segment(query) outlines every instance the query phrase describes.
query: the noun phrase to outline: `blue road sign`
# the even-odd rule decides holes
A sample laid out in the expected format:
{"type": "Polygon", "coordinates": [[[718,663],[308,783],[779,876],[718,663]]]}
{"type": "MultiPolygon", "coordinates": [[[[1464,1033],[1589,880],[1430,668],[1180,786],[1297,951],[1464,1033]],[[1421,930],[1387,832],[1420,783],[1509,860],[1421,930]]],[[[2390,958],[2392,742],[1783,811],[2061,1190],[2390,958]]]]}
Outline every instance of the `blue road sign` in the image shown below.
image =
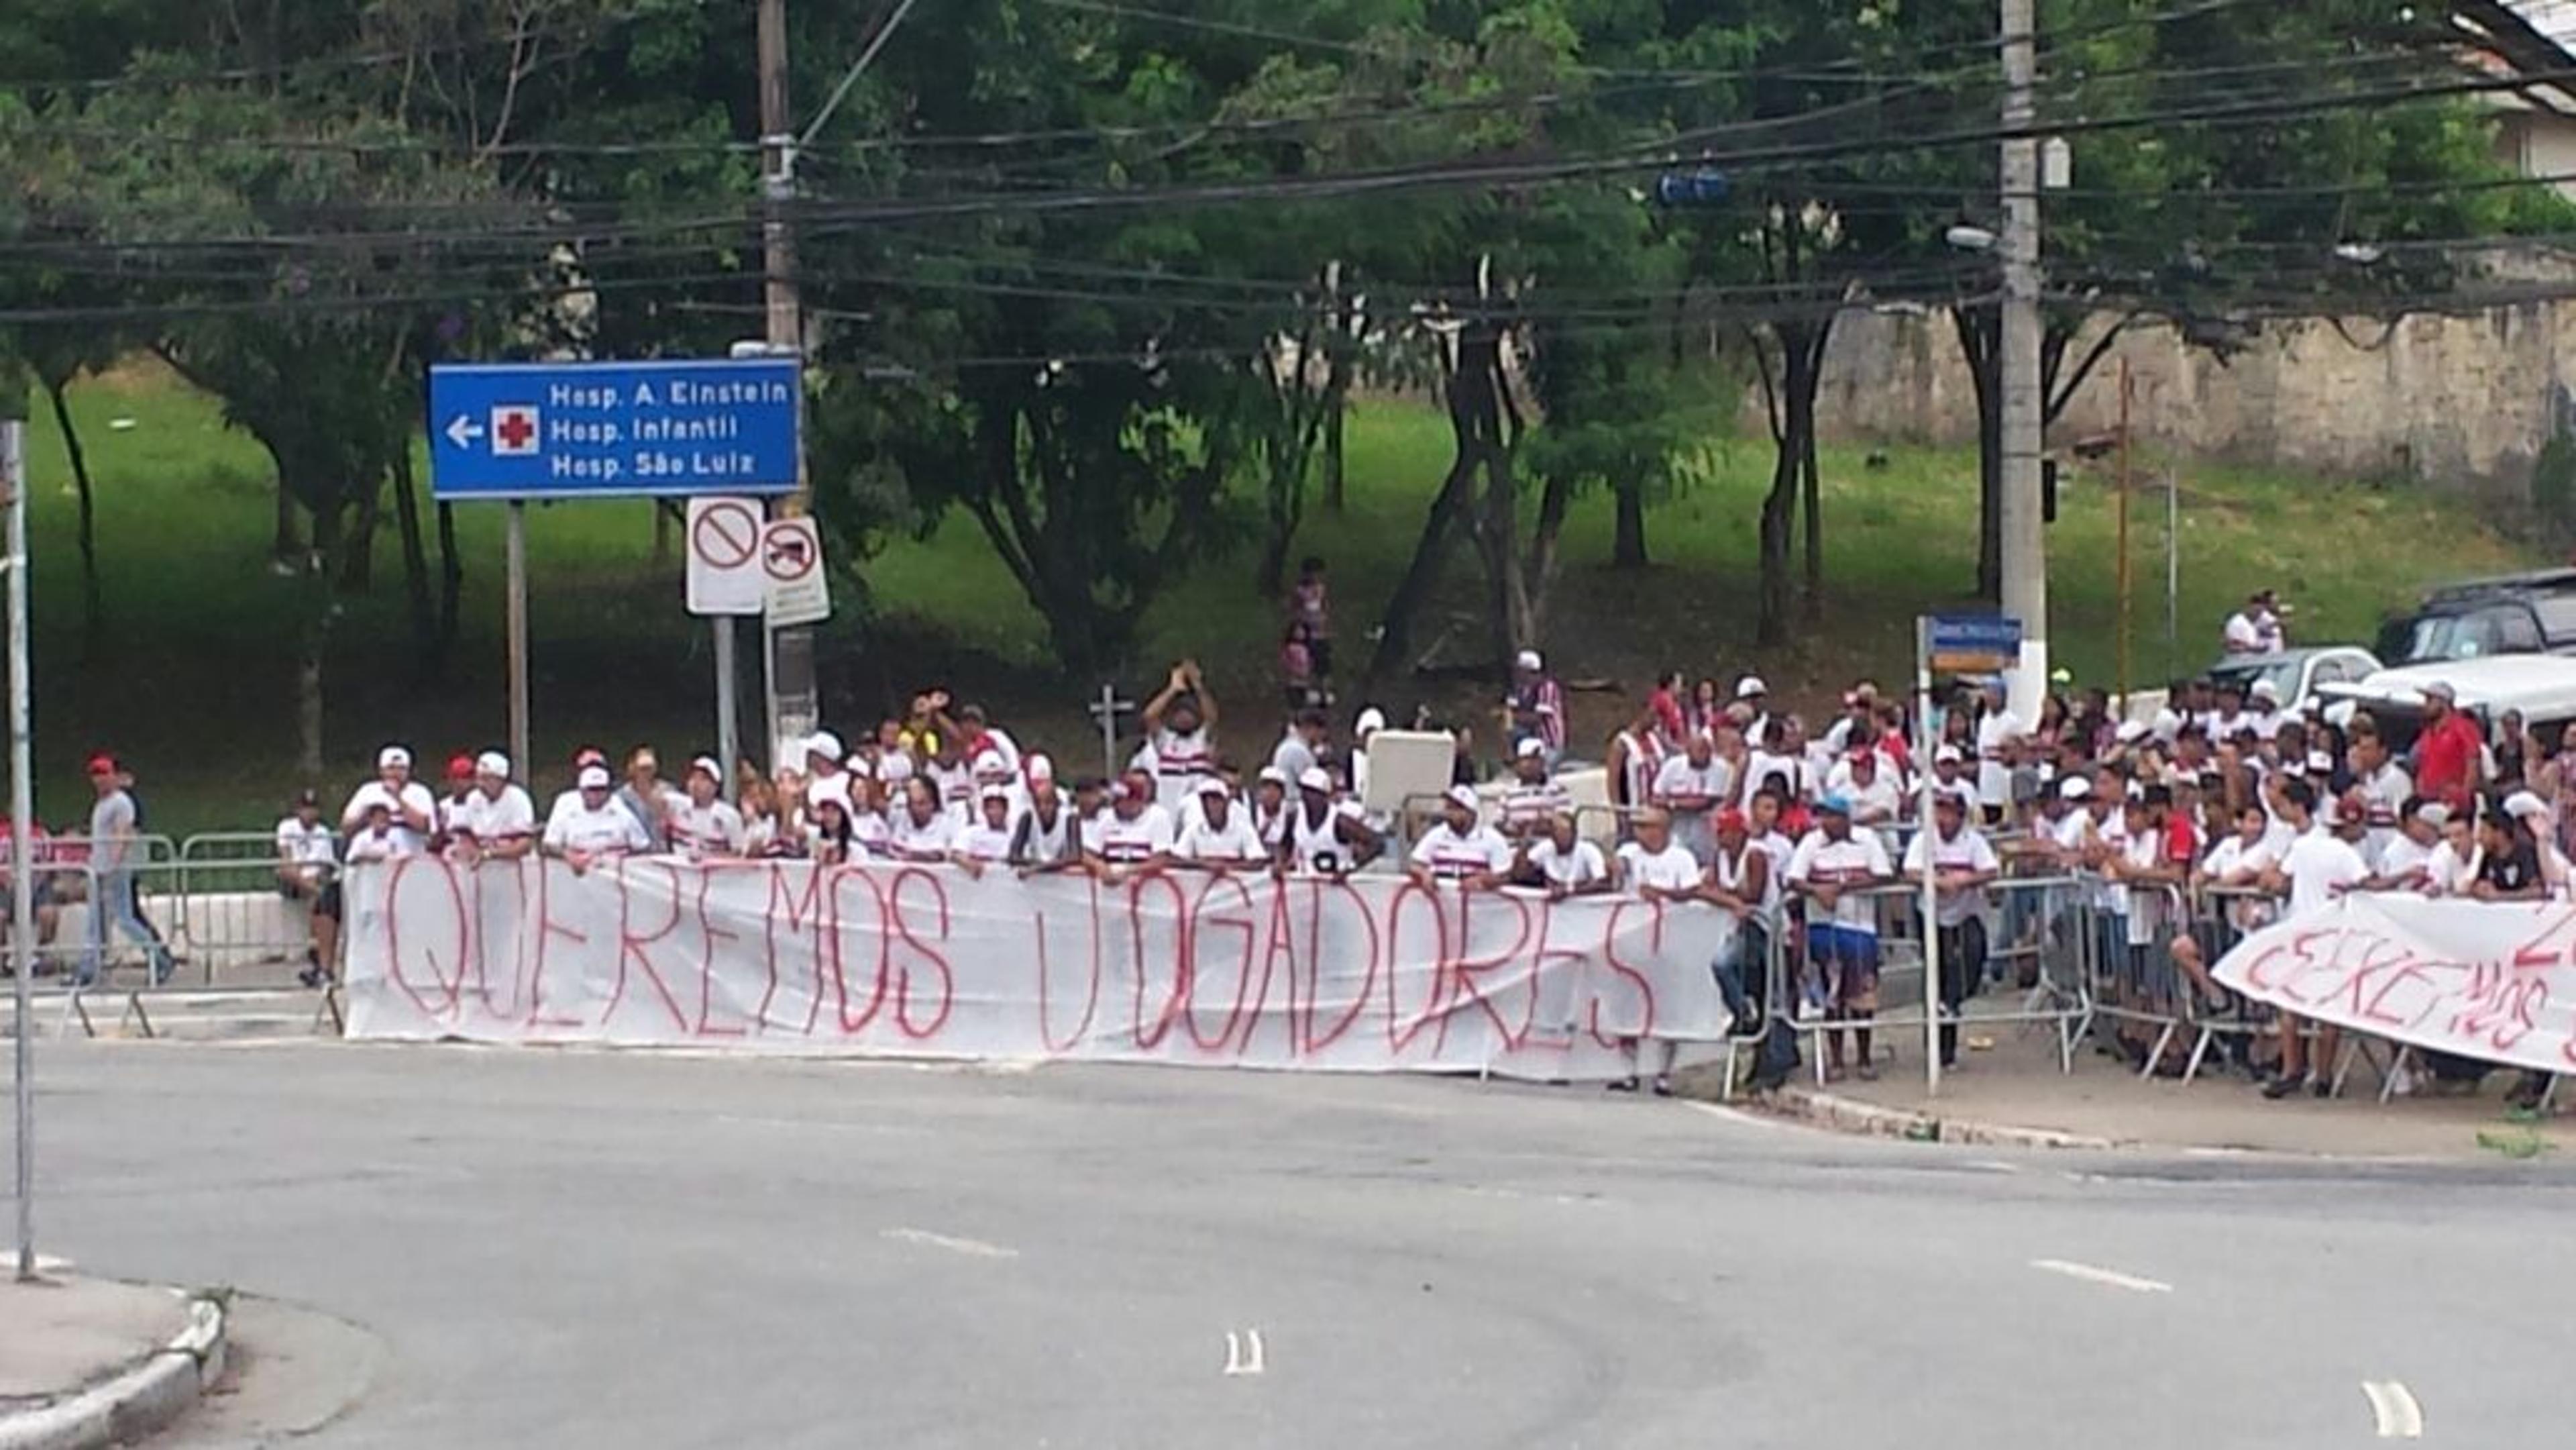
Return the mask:
{"type": "Polygon", "coordinates": [[[1936,671],[1955,674],[1992,674],[2017,666],[2024,628],[2018,619],[1994,616],[1935,616],[1925,621],[1924,636],[1929,666],[1936,671]]]}
{"type": "Polygon", "coordinates": [[[799,363],[792,358],[711,361],[442,365],[431,369],[429,413],[433,493],[439,499],[545,499],[786,493],[797,484],[799,363]]]}

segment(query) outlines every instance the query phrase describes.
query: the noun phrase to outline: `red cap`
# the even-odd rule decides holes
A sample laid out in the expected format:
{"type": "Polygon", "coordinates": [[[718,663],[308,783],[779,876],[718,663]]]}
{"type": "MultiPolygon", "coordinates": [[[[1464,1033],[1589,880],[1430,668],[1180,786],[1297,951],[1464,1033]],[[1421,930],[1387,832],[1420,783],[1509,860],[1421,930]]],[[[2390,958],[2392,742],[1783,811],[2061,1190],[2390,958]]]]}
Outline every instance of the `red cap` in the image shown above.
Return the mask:
{"type": "Polygon", "coordinates": [[[476,771],[474,758],[470,755],[460,753],[451,757],[446,766],[446,778],[450,781],[474,777],[476,771]]]}
{"type": "Polygon", "coordinates": [[[603,750],[593,746],[585,746],[578,750],[573,758],[573,763],[576,769],[592,764],[607,765],[607,757],[603,750]]]}
{"type": "Polygon", "coordinates": [[[1742,809],[1728,808],[1719,812],[1716,819],[1715,829],[1721,833],[1732,831],[1741,832],[1749,830],[1749,821],[1742,809]]]}
{"type": "Polygon", "coordinates": [[[1876,751],[1869,747],[1861,747],[1851,751],[1848,756],[1849,762],[1855,765],[1863,763],[1870,763],[1874,765],[1876,761],[1876,751]]]}
{"type": "Polygon", "coordinates": [[[121,764],[115,756],[105,751],[91,755],[86,764],[85,773],[91,777],[116,774],[121,771],[121,764]]]}

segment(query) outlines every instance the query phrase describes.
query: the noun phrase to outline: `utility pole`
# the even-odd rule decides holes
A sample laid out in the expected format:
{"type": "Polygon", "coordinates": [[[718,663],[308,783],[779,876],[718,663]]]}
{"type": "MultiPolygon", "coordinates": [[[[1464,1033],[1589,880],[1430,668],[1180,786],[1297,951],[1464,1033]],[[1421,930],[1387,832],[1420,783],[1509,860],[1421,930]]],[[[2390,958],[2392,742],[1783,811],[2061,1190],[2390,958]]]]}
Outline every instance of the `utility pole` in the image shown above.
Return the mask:
{"type": "Polygon", "coordinates": [[[2009,707],[2022,721],[2036,721],[2049,676],[2046,558],[2042,496],[2043,408],[2041,372],[2041,246],[2039,142],[2035,135],[2036,0],[2000,0],[2004,91],[2000,169],[2004,223],[1999,246],[2003,278],[2000,337],[2001,405],[2001,602],[2003,614],[2021,620],[2023,633],[2019,670],[2009,679],[2009,707]]]}
{"type": "MultiPolygon", "coordinates": [[[[758,0],[757,38],[763,165],[762,183],[766,337],[771,355],[804,355],[803,322],[791,214],[796,188],[797,139],[791,115],[786,0],[758,0]]],[[[764,752],[774,757],[782,742],[810,735],[820,724],[811,626],[774,630],[763,625],[769,739],[764,752]]],[[[811,511],[811,486],[802,439],[803,392],[800,386],[798,476],[796,490],[777,508],[781,515],[795,518],[811,511]]]]}
{"type": "Polygon", "coordinates": [[[35,1184],[31,985],[37,960],[32,889],[37,861],[29,844],[32,832],[31,662],[29,655],[29,609],[25,427],[22,420],[0,417],[0,490],[5,490],[6,522],[5,547],[7,630],[7,679],[10,744],[10,911],[14,976],[15,1278],[22,1283],[36,1280],[34,1209],[35,1184]]]}

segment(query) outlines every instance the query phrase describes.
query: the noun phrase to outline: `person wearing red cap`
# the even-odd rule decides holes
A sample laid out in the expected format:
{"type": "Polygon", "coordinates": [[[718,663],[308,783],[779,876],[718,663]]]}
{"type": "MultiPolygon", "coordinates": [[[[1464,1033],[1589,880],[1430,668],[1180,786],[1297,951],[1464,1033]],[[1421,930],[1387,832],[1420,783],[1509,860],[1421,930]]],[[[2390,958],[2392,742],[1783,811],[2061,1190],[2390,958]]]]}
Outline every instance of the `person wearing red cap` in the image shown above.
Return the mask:
{"type": "Polygon", "coordinates": [[[141,809],[130,791],[130,775],[114,755],[100,752],[89,759],[86,770],[96,794],[89,830],[89,850],[96,886],[84,953],[74,981],[84,988],[98,982],[110,929],[145,946],[153,985],[164,983],[175,969],[172,958],[158,931],[141,915],[133,872],[141,809]]]}
{"type": "Polygon", "coordinates": [[[460,752],[450,757],[446,764],[442,786],[444,793],[436,800],[434,848],[444,850],[454,837],[458,811],[473,797],[475,781],[475,761],[472,755],[460,752]]]}
{"type": "Polygon", "coordinates": [[[1114,884],[1130,876],[1160,870],[1167,865],[1178,837],[1173,815],[1155,800],[1157,786],[1154,777],[1141,770],[1129,770],[1109,787],[1110,807],[1097,822],[1097,843],[1093,866],[1103,881],[1114,884]]]}

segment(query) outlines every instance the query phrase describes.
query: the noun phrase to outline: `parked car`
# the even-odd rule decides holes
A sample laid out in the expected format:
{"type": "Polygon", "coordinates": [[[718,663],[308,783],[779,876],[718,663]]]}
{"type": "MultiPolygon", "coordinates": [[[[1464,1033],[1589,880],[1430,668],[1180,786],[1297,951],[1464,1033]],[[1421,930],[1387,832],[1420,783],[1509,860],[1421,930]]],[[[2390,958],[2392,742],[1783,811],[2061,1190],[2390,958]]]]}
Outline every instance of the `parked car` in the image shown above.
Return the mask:
{"type": "Polygon", "coordinates": [[[2463,660],[2513,654],[2576,654],[2576,569],[2559,569],[2458,582],[2431,590],[2414,613],[2389,620],[2380,631],[2377,655],[2394,665],[2463,660]]]}
{"type": "MultiPolygon", "coordinates": [[[[2212,665],[2205,675],[2214,683],[2232,683],[2241,691],[2250,691],[2257,680],[2269,679],[2279,691],[2284,708],[2297,714],[2321,702],[2323,685],[2357,682],[2383,669],[2382,661],[2370,651],[2352,644],[2295,648],[2271,654],[2229,656],[2212,665]]],[[[2131,692],[2122,718],[2151,723],[2165,705],[2169,690],[2131,692]]]]}
{"type": "Polygon", "coordinates": [[[2576,721],[2576,658],[2539,654],[2521,654],[2405,666],[2383,670],[2357,682],[2320,686],[2327,703],[2325,719],[2346,727],[2356,711],[2367,710],[2394,751],[2409,751],[2421,730],[2426,686],[2439,682],[2451,686],[2459,708],[2477,720],[2483,732],[2491,734],[2494,721],[2507,710],[2518,711],[2535,739],[2556,739],[2567,724],[2576,721]]]}

